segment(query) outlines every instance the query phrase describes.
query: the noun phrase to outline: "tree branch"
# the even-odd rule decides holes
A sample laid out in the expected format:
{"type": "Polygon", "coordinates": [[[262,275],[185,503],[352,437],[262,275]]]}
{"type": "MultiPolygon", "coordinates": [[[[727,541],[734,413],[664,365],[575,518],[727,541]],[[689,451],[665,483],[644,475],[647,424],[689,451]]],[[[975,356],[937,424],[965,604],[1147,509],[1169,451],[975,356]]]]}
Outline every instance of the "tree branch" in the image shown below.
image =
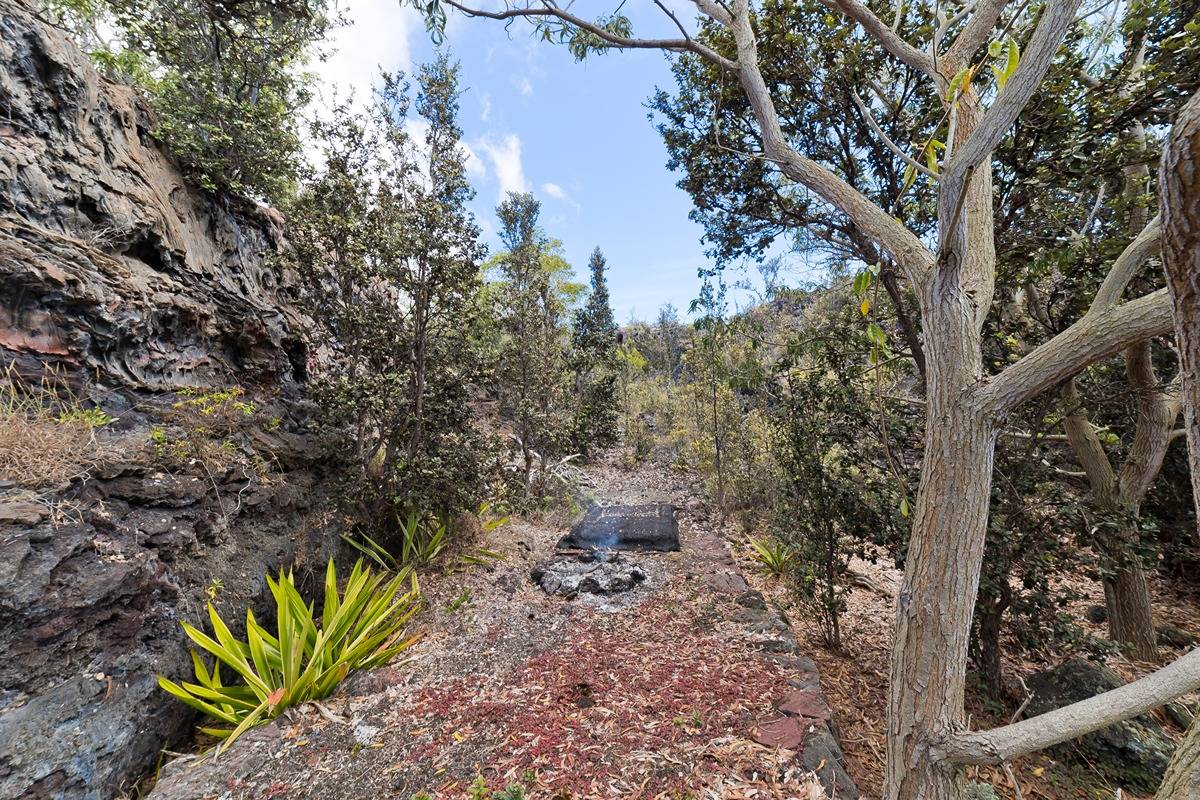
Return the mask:
{"type": "Polygon", "coordinates": [[[1161,217],[1156,215],[1121,253],[1114,262],[1093,300],[1088,313],[1105,310],[1117,304],[1132,277],[1147,259],[1159,251],[1161,244],[1161,217]]]}
{"type": "Polygon", "coordinates": [[[1086,734],[1145,713],[1200,687],[1200,649],[1195,649],[1167,666],[1136,681],[1093,697],[1029,719],[988,731],[961,733],[935,746],[934,751],[939,758],[958,764],[968,765],[998,764],[1086,734]]]}
{"type": "Polygon", "coordinates": [[[946,51],[940,65],[944,74],[952,77],[959,69],[968,64],[973,54],[988,40],[1009,0],[983,0],[976,7],[974,12],[965,26],[946,51]]]}
{"type": "Polygon", "coordinates": [[[863,115],[871,128],[880,138],[886,147],[908,165],[921,174],[931,178],[937,177],[927,167],[908,155],[893,141],[881,127],[870,110],[855,90],[851,92],[851,96],[855,104],[863,115]]]}
{"type": "Polygon", "coordinates": [[[865,5],[855,0],[821,0],[821,4],[833,10],[839,10],[847,16],[854,20],[889,53],[910,67],[931,77],[937,79],[937,72],[933,57],[907,42],[877,16],[865,5]]]}
{"type": "Polygon", "coordinates": [[[981,390],[983,400],[995,414],[1002,416],[1026,400],[1076,374],[1087,366],[1141,341],[1171,332],[1172,326],[1171,309],[1166,290],[1162,289],[1122,305],[1088,313],[1072,326],[1004,370],[981,390]]]}
{"type": "Polygon", "coordinates": [[[776,109],[758,65],[757,48],[750,21],[747,0],[736,0],[731,21],[738,54],[738,75],[760,128],[765,155],[778,164],[785,175],[812,190],[843,213],[868,236],[888,252],[914,285],[920,284],[933,269],[934,256],[918,237],[897,220],[827,168],[794,150],[787,142],[781,128],[776,109]]]}
{"type": "Polygon", "coordinates": [[[679,52],[693,52],[730,71],[737,71],[738,65],[710,48],[689,37],[682,39],[642,39],[618,36],[597,25],[549,3],[541,7],[528,6],[504,9],[500,11],[490,11],[466,6],[455,0],[445,0],[446,4],[467,16],[506,21],[521,18],[554,18],[593,35],[617,49],[658,49],[679,52]]]}
{"type": "MultiPolygon", "coordinates": [[[[957,198],[965,192],[970,171],[990,156],[1037,90],[1072,22],[1082,0],[1050,0],[1047,5],[1029,44],[1015,71],[977,126],[953,155],[942,171],[942,192],[955,200],[946,207],[955,208],[958,204],[957,198]]],[[[942,231],[942,241],[950,241],[950,231],[942,231]]]]}

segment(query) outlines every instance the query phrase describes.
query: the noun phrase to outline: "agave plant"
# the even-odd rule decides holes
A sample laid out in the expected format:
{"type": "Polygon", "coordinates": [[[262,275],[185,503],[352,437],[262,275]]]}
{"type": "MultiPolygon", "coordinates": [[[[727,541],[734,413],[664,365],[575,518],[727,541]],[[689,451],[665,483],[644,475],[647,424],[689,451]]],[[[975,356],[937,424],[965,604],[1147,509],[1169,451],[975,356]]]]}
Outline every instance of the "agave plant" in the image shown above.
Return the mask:
{"type": "Polygon", "coordinates": [[[210,602],[207,610],[215,639],[188,623],[181,623],[188,638],[216,659],[210,669],[195,649],[191,653],[196,682],[177,683],[159,675],[158,686],[219,723],[200,730],[230,743],[247,730],[274,717],[287,708],[328,696],[352,670],[373,668],[389,662],[412,645],[418,636],[405,637],[405,625],[421,604],[416,579],[408,569],[393,575],[374,573],[359,559],[339,596],[336,571],[332,558],[327,566],[322,611],[317,617],[312,603],[305,603],[295,586],[291,571],[267,578],[278,611],[274,634],[259,624],[249,609],[246,615],[246,640],[236,638],[210,602]],[[230,682],[221,674],[224,668],[232,673],[230,682]]]}
{"type": "Polygon", "coordinates": [[[749,542],[754,551],[752,555],[760,563],[762,571],[773,577],[781,577],[786,573],[793,558],[794,554],[791,548],[774,538],[761,539],[749,536],[749,542]]]}

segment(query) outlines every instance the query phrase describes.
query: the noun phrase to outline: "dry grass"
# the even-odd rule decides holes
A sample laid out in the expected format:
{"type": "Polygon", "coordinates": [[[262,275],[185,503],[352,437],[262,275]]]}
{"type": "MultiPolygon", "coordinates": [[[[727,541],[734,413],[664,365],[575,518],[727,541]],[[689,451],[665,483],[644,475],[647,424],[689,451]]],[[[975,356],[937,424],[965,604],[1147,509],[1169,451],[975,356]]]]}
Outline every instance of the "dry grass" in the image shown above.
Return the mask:
{"type": "Polygon", "coordinates": [[[10,481],[20,486],[34,488],[58,485],[85,475],[103,461],[105,448],[97,438],[96,429],[112,420],[100,410],[83,407],[73,395],[61,396],[48,380],[37,386],[26,383],[10,368],[0,384],[0,481],[10,481]]]}

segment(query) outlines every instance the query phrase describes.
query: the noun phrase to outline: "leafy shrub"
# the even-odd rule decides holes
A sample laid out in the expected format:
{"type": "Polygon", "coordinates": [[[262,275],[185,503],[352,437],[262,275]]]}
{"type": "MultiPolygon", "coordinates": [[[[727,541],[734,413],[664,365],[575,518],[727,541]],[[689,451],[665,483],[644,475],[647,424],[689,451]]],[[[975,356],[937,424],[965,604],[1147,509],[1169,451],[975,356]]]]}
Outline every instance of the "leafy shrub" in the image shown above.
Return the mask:
{"type": "Polygon", "coordinates": [[[313,124],[312,139],[325,155],[288,211],[292,249],[284,256],[302,277],[314,328],[308,332],[314,346],[327,352],[311,386],[322,424],[339,443],[347,468],[341,477],[344,501],[356,525],[385,545],[412,537],[400,528],[411,509],[458,509],[474,507],[481,498],[495,446],[477,423],[476,387],[489,371],[475,333],[486,318],[479,265],[484,252],[469,206],[474,193],[466,176],[466,150],[459,144],[457,67],[444,56],[419,70],[415,97],[402,75],[386,75],[368,113],[341,103],[313,124]],[[423,123],[413,126],[412,105],[423,123]]]}
{"type": "Polygon", "coordinates": [[[301,149],[297,110],[309,103],[311,74],[304,67],[330,28],[338,24],[326,0],[241,0],[231,3],[203,0],[40,0],[42,14],[67,31],[107,77],[137,86],[154,110],[154,134],[177,156],[193,182],[210,191],[223,190],[277,204],[293,191],[301,149]]]}
{"type": "Polygon", "coordinates": [[[210,602],[207,608],[215,639],[186,622],[181,625],[190,640],[215,658],[211,671],[197,651],[191,651],[196,682],[176,683],[161,675],[158,679],[159,687],[225,726],[204,726],[201,730],[229,744],[249,728],[273,718],[290,707],[328,696],[352,670],[374,668],[390,661],[413,644],[417,637],[405,637],[405,624],[420,606],[420,596],[414,575],[404,570],[388,579],[386,573],[374,573],[358,560],[340,595],[335,566],[330,559],[326,572],[322,613],[316,617],[313,603],[305,603],[296,588],[291,571],[267,578],[277,609],[276,626],[273,634],[259,624],[249,609],[246,614],[246,640],[237,639],[210,602]],[[222,668],[231,670],[234,683],[227,683],[222,668]]]}

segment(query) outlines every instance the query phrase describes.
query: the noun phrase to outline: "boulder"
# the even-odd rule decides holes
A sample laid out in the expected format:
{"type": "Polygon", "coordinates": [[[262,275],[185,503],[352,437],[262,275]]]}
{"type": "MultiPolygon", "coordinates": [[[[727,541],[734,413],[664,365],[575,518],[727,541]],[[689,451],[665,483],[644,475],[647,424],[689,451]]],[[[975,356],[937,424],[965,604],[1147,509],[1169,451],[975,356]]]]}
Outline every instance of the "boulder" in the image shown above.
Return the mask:
{"type": "MultiPolygon", "coordinates": [[[[1131,792],[1151,794],[1160,782],[1174,748],[1172,741],[1166,736],[1160,725],[1149,716],[1143,716],[1108,727],[1056,748],[1059,757],[1092,766],[1113,784],[1131,792]]],[[[1106,666],[1081,658],[1076,658],[1052,669],[1036,673],[1026,681],[1032,696],[1025,716],[1035,716],[1088,698],[1119,687],[1124,683],[1119,676],[1106,666]]]]}

